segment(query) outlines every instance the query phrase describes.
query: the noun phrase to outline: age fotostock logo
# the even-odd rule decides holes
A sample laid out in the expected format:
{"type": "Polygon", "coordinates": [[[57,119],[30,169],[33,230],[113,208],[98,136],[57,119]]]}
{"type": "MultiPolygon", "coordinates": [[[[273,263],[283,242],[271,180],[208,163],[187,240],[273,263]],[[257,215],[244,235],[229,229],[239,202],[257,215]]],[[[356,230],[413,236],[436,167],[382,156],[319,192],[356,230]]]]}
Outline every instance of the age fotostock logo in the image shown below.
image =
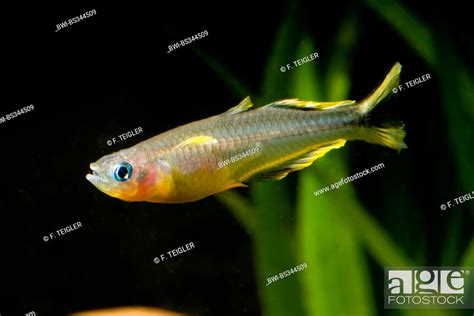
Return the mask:
{"type": "Polygon", "coordinates": [[[470,308],[474,307],[474,301],[472,293],[473,285],[471,275],[474,267],[389,267],[385,269],[385,291],[384,304],[385,308],[470,308]]]}

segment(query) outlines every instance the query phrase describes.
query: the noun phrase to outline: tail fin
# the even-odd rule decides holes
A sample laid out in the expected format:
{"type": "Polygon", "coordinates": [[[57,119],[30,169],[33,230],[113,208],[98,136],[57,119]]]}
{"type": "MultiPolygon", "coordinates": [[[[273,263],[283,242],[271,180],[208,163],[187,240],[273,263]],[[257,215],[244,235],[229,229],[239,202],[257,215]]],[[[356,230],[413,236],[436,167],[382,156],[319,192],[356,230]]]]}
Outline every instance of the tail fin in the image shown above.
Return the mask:
{"type": "Polygon", "coordinates": [[[397,61],[388,73],[382,83],[367,97],[358,103],[359,112],[365,117],[365,122],[361,128],[361,139],[366,141],[372,143],[388,147],[399,151],[407,147],[404,141],[405,133],[403,123],[393,124],[389,124],[379,127],[371,125],[367,117],[376,105],[392,94],[393,89],[398,88],[401,69],[403,67],[397,61]]]}
{"type": "Polygon", "coordinates": [[[404,143],[404,139],[406,134],[404,130],[404,123],[400,123],[397,125],[388,125],[380,127],[370,126],[365,126],[361,127],[361,139],[367,142],[384,146],[394,149],[398,151],[407,148],[406,144],[404,143]]]}

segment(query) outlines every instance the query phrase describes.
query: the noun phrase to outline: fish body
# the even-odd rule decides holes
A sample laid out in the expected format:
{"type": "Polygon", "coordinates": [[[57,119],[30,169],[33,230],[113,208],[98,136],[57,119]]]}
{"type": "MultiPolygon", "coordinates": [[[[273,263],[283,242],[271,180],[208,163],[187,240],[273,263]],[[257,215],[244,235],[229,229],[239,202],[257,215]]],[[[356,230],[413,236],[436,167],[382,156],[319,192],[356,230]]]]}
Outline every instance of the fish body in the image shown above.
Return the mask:
{"type": "Polygon", "coordinates": [[[402,125],[387,127],[377,127],[370,124],[367,115],[378,103],[391,94],[392,89],[398,85],[401,65],[397,62],[387,75],[385,79],[374,92],[360,102],[350,100],[335,102],[317,102],[294,99],[280,100],[254,110],[248,110],[252,105],[249,96],[236,106],[221,114],[184,125],[158,135],[129,148],[103,157],[91,165],[94,174],[86,176],[98,189],[111,196],[127,201],[144,201],[164,203],[178,203],[194,201],[231,188],[244,186],[248,182],[260,180],[278,180],[284,178],[288,173],[302,169],[308,166],[331,150],[344,146],[346,141],[360,140],[385,146],[398,150],[406,147],[403,141],[405,134],[402,125]],[[250,151],[253,147],[259,149],[250,151]]]}

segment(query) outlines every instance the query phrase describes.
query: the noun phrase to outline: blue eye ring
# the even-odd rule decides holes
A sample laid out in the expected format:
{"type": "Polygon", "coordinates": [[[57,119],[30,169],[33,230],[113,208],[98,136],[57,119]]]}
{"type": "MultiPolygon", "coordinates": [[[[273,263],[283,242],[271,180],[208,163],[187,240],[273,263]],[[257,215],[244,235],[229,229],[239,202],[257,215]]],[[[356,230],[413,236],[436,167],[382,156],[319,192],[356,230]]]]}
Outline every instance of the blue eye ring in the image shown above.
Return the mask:
{"type": "Polygon", "coordinates": [[[127,162],[123,162],[118,165],[117,166],[114,171],[114,177],[117,181],[121,182],[129,180],[132,176],[133,172],[133,168],[131,164],[127,162]]]}

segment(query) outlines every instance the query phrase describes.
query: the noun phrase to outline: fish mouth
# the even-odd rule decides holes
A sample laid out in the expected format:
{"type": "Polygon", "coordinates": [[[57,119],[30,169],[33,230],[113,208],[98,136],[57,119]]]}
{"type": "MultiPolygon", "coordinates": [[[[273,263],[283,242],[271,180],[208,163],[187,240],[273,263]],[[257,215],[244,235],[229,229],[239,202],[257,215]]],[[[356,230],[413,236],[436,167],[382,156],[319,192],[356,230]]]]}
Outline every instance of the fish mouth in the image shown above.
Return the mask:
{"type": "Polygon", "coordinates": [[[90,166],[91,171],[92,169],[92,174],[87,174],[86,177],[87,180],[94,184],[94,183],[101,182],[107,182],[108,180],[102,176],[98,170],[98,166],[94,163],[91,163],[90,166]]]}

